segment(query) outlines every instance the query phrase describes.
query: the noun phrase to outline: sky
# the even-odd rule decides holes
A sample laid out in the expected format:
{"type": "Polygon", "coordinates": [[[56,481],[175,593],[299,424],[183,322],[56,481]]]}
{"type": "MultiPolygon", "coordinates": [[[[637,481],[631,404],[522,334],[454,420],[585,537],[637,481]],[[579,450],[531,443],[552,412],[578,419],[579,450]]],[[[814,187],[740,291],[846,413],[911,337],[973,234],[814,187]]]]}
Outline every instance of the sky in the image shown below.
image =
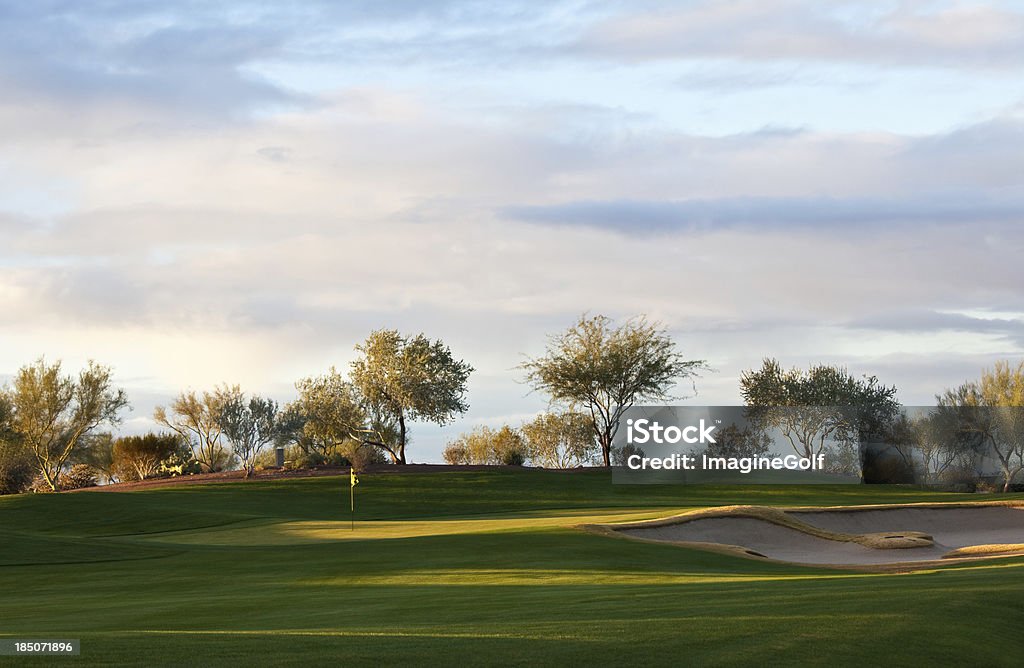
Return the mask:
{"type": "Polygon", "coordinates": [[[897,386],[904,404],[924,404],[1000,359],[1024,360],[1024,2],[722,0],[713,2],[403,0],[299,3],[81,0],[0,1],[0,381],[42,355],[74,371],[91,359],[111,366],[134,404],[121,429],[133,433],[153,429],[152,410],[183,390],[206,390],[224,381],[287,402],[297,379],[351,363],[355,344],[380,327],[441,339],[473,366],[467,414],[445,429],[414,423],[409,454],[412,461],[438,461],[446,440],[478,424],[518,424],[546,407],[546,396],[531,392],[516,367],[585,312],[622,319],[641,314],[664,325],[688,358],[708,360],[689,405],[737,405],[739,375],[771,355],[784,365],[837,364],[897,386]]]}

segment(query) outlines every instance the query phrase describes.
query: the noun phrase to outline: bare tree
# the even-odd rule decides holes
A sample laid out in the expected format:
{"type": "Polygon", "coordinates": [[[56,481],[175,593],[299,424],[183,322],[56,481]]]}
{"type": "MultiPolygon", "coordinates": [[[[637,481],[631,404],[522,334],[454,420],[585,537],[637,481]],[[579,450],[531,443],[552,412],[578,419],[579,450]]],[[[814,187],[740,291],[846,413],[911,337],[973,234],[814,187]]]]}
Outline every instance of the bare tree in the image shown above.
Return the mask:
{"type": "Polygon", "coordinates": [[[159,405],[154,412],[154,420],[182,437],[189,445],[197,462],[207,471],[217,471],[226,469],[231,464],[232,452],[225,446],[221,417],[226,405],[241,393],[240,387],[223,385],[212,392],[204,392],[200,396],[191,391],[181,393],[171,404],[169,409],[159,405]]]}
{"type": "Polygon", "coordinates": [[[231,444],[234,452],[244,468],[246,478],[251,477],[254,472],[256,459],[263,448],[276,437],[278,406],[276,401],[258,396],[253,396],[247,400],[243,394],[232,395],[227,401],[220,412],[220,424],[224,435],[231,444]]]}

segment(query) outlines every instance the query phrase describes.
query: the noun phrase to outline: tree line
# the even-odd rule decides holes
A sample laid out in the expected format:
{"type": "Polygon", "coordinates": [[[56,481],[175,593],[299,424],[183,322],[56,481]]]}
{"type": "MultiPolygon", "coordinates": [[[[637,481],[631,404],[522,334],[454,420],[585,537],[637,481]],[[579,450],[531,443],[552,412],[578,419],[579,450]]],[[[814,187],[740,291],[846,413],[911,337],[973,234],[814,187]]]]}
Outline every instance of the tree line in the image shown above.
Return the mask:
{"type": "MultiPolygon", "coordinates": [[[[270,444],[286,448],[295,465],[406,463],[411,423],[447,425],[468,411],[467,386],[474,367],[455,356],[445,342],[382,328],[354,347],[358,356],[344,373],[335,369],[297,381],[297,397],[285,405],[227,383],[207,392],[185,391],[153,413],[161,433],[115,438],[106,429],[115,429],[129,405],[124,391],[113,386],[111,368],[91,362],[75,376],[64,373],[60,362],[37,361],[20,369],[10,384],[0,390],[0,493],[20,492],[28,488],[56,490],[93,483],[96,476],[121,480],[241,468],[248,478],[266,460],[270,444]]],[[[844,367],[821,365],[786,370],[773,358],[741,375],[740,390],[751,422],[743,429],[728,430],[718,448],[724,452],[764,451],[768,429],[778,433],[802,456],[812,456],[829,447],[838,466],[897,470],[880,476],[894,478],[923,469],[927,475],[963,474],[973,465],[977,476],[979,452],[994,453],[1008,490],[1024,468],[1024,421],[1006,409],[1024,405],[1024,362],[1015,368],[1002,361],[977,380],[939,394],[934,412],[909,417],[896,399],[896,387],[883,385],[875,376],[853,377],[844,367]],[[863,443],[883,444],[865,454],[863,443]]],[[[519,426],[478,427],[447,444],[444,460],[458,464],[531,464],[559,468],[598,463],[608,467],[616,461],[615,440],[624,412],[634,405],[679,400],[676,388],[685,383],[695,392],[695,380],[710,369],[705,360],[685,357],[665,328],[640,316],[618,324],[604,315],[583,315],[568,329],[551,337],[542,356],[527,358],[518,368],[529,387],[549,397],[550,410],[519,426]]]]}

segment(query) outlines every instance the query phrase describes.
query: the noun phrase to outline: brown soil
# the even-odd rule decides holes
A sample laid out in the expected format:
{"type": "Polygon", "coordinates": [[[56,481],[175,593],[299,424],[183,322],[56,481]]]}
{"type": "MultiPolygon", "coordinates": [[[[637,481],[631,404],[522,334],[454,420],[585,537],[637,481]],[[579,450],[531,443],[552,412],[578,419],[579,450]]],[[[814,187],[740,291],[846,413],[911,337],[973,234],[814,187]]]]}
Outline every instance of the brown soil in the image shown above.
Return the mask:
{"type": "MultiPolygon", "coordinates": [[[[65,492],[119,492],[177,485],[189,485],[234,482],[246,482],[243,470],[179,476],[131,482],[117,483],[65,492]]],[[[525,467],[495,465],[455,465],[433,464],[410,464],[400,465],[386,464],[369,466],[357,474],[426,474],[459,471],[521,470],[525,467]]],[[[255,472],[249,480],[256,481],[347,475],[350,467],[319,467],[314,469],[287,470],[283,469],[268,469],[255,472]]],[[[552,471],[570,474],[589,469],[577,468],[552,471]]]]}

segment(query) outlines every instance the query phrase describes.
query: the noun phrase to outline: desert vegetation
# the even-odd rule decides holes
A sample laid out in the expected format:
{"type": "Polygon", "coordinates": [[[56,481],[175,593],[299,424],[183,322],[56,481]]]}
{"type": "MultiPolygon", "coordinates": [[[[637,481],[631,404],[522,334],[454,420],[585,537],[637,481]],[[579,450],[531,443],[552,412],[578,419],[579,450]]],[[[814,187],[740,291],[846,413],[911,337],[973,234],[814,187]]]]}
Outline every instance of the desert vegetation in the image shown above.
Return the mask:
{"type": "MultiPolygon", "coordinates": [[[[66,374],[60,363],[40,359],[23,367],[0,393],[0,493],[54,491],[104,483],[241,469],[246,477],[278,463],[274,449],[282,451],[288,468],[405,464],[414,423],[450,424],[469,410],[467,387],[473,367],[459,358],[441,341],[386,329],[374,331],[354,349],[359,354],[346,371],[334,369],[296,381],[296,397],[284,404],[226,383],[205,391],[185,390],[153,412],[159,432],[115,435],[129,404],[125,391],[114,386],[111,368],[90,361],[78,374],[66,374]]],[[[773,432],[799,456],[811,457],[828,451],[831,471],[861,475],[865,482],[924,483],[969,491],[988,489],[1011,492],[1024,476],[1024,365],[998,361],[976,379],[938,393],[933,408],[906,408],[897,401],[897,389],[873,376],[856,377],[843,367],[823,364],[787,369],[775,358],[766,358],[761,367],[741,373],[739,388],[747,421],[743,426],[725,426],[707,452],[716,457],[767,456],[773,432]]],[[[443,453],[445,463],[563,468],[621,464],[627,454],[612,446],[625,410],[639,402],[676,401],[680,382],[693,391],[699,374],[711,371],[704,360],[685,357],[664,328],[639,316],[619,324],[604,316],[583,316],[565,331],[551,337],[544,355],[527,359],[518,368],[523,380],[549,400],[549,409],[517,425],[478,425],[449,442],[443,453]]]]}

